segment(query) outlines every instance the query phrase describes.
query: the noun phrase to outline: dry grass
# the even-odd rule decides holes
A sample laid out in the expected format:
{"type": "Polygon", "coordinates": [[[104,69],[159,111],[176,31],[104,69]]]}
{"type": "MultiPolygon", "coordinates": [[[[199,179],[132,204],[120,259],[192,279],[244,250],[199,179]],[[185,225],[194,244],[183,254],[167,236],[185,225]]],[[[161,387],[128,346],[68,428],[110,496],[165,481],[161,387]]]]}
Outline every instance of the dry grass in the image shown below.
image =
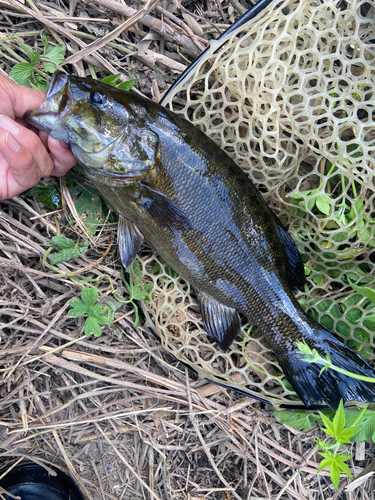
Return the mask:
{"type": "MultiPolygon", "coordinates": [[[[15,198],[0,205],[0,360],[0,465],[7,469],[25,458],[44,465],[56,464],[72,475],[88,499],[187,499],[194,500],[271,499],[275,500],[343,498],[344,478],[340,492],[335,492],[325,471],[316,476],[319,460],[314,441],[318,431],[300,432],[277,424],[270,409],[250,399],[196,378],[160,347],[153,335],[143,328],[135,328],[133,309],[123,307],[116,311],[116,322],[98,338],[84,337],[82,320],[67,316],[69,299],[79,295],[85,280],[93,280],[104,298],[112,295],[111,282],[121,295],[121,270],[115,248],[113,227],[106,225],[85,256],[58,266],[59,273],[43,264],[44,242],[62,230],[70,216],[68,207],[49,215],[32,199],[15,198]]],[[[207,35],[202,34],[209,26],[214,34],[221,31],[239,15],[230,4],[216,2],[147,4],[151,14],[124,32],[120,28],[113,39],[111,33],[134,13],[123,3],[112,0],[76,1],[51,3],[26,1],[26,5],[10,0],[0,2],[0,34],[8,36],[17,35],[31,45],[39,40],[38,31],[43,28],[68,45],[71,69],[81,75],[86,72],[97,73],[100,67],[115,73],[121,72],[124,78],[137,77],[137,89],[157,101],[170,83],[207,44],[207,35]],[[94,39],[98,41],[107,34],[113,46],[87,46],[94,39]]],[[[357,445],[356,458],[349,466],[356,476],[372,458],[374,452],[357,445]]],[[[346,496],[351,499],[374,499],[371,479],[346,496]]],[[[7,73],[15,60],[3,59],[2,71],[7,73]]],[[[69,230],[82,236],[82,228],[75,222],[69,230]]],[[[136,13],[141,5],[133,5],[136,13]]]]}

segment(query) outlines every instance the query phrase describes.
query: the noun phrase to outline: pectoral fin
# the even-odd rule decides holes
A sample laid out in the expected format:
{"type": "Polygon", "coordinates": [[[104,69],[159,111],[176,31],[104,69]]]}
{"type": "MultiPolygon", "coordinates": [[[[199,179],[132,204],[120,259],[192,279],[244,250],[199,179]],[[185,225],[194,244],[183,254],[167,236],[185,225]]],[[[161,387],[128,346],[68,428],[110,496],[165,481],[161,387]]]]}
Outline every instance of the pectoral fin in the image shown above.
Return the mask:
{"type": "Polygon", "coordinates": [[[190,229],[191,225],[189,219],[183,211],[172,201],[163,194],[150,188],[142,184],[141,185],[141,198],[139,204],[143,210],[144,210],[162,227],[167,227],[173,231],[184,231],[190,229]]]}
{"type": "Polygon", "coordinates": [[[134,261],[137,255],[140,250],[143,240],[143,236],[135,225],[124,217],[119,214],[118,231],[118,246],[122,265],[126,268],[130,267],[134,261]]]}
{"type": "Polygon", "coordinates": [[[233,341],[240,331],[241,322],[240,317],[236,309],[225,306],[207,295],[197,292],[199,305],[205,329],[209,337],[213,339],[224,352],[227,351],[233,341]]]}

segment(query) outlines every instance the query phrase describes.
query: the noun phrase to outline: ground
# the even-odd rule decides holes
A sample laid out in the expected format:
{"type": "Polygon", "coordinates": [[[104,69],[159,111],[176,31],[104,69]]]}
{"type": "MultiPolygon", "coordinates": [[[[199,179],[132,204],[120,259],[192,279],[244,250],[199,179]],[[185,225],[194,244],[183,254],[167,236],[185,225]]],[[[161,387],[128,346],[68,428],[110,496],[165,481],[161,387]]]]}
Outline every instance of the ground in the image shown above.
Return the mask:
{"type": "MultiPolygon", "coordinates": [[[[60,234],[82,238],[82,232],[69,211],[69,193],[62,183],[63,208],[48,211],[43,203],[32,197],[18,197],[0,204],[0,335],[2,364],[0,371],[0,464],[5,470],[26,458],[43,465],[56,464],[72,476],[88,499],[213,499],[307,499],[374,498],[372,480],[348,493],[342,492],[348,481],[341,479],[339,492],[335,491],[326,471],[316,475],[320,460],[314,439],[322,434],[315,425],[308,431],[299,431],[279,424],[272,410],[264,404],[200,379],[167,353],[148,329],[134,326],[134,307],[127,305],[116,310],[114,324],[104,328],[100,337],[85,337],[83,319],[69,316],[69,300],[79,296],[84,286],[93,285],[100,290],[102,301],[112,296],[114,289],[118,296],[126,296],[115,241],[115,224],[107,220],[103,229],[90,243],[89,251],[68,263],[50,265],[44,256],[46,252],[45,242],[60,234]]],[[[81,52],[69,68],[76,73],[104,76],[110,72],[122,74],[122,80],[137,78],[136,89],[157,101],[181,72],[207,45],[207,41],[218,36],[251,5],[245,3],[204,0],[183,2],[166,0],[152,6],[148,17],[113,39],[111,44],[90,55],[81,52]]],[[[40,32],[43,28],[47,36],[67,45],[69,57],[92,41],[110,33],[143,5],[140,1],[129,5],[111,0],[94,0],[90,2],[69,0],[53,3],[39,1],[22,3],[2,1],[0,7],[0,71],[6,75],[21,56],[17,41],[42,48],[40,32]]],[[[355,458],[349,465],[354,476],[373,459],[373,449],[361,445],[351,450],[355,458]]],[[[76,182],[83,183],[78,174],[72,174],[76,182]]]]}

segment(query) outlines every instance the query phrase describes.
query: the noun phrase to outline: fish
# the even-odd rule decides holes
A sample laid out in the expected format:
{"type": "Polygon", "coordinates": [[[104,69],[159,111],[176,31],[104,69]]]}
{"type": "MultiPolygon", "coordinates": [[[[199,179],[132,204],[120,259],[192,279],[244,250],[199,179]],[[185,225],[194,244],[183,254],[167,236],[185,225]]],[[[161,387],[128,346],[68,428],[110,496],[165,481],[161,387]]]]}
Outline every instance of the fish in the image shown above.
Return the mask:
{"type": "Polygon", "coordinates": [[[342,369],[369,377],[375,377],[374,370],[367,361],[306,314],[297,301],[294,290],[305,285],[304,265],[295,242],[249,178],[229,156],[199,129],[179,115],[133,92],[127,92],[92,79],[74,76],[58,71],[53,75],[41,108],[27,112],[26,119],[30,124],[69,144],[77,161],[85,170],[89,179],[119,215],[118,242],[120,257],[125,268],[131,267],[144,240],[195,290],[206,334],[223,351],[227,351],[241,329],[241,313],[265,335],[281,368],[294,390],[307,408],[325,405],[337,410],[341,399],[345,404],[375,402],[375,384],[355,379],[331,369],[321,370],[319,363],[307,363],[296,343],[301,343],[342,369]]]}

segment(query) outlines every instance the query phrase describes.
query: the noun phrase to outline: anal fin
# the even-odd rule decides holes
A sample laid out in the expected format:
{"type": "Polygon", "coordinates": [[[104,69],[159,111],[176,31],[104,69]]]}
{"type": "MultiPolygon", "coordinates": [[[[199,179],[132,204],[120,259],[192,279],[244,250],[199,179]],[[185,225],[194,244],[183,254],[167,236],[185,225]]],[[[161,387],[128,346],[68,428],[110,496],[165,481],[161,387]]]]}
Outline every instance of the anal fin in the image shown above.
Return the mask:
{"type": "Polygon", "coordinates": [[[205,294],[197,292],[199,305],[205,329],[209,337],[214,340],[223,352],[227,351],[233,341],[240,331],[241,323],[240,317],[236,309],[224,305],[205,294]]]}
{"type": "Polygon", "coordinates": [[[125,268],[129,268],[134,261],[137,255],[140,250],[143,240],[143,236],[136,226],[131,222],[127,219],[120,215],[119,214],[118,231],[118,245],[121,262],[125,268]]]}

